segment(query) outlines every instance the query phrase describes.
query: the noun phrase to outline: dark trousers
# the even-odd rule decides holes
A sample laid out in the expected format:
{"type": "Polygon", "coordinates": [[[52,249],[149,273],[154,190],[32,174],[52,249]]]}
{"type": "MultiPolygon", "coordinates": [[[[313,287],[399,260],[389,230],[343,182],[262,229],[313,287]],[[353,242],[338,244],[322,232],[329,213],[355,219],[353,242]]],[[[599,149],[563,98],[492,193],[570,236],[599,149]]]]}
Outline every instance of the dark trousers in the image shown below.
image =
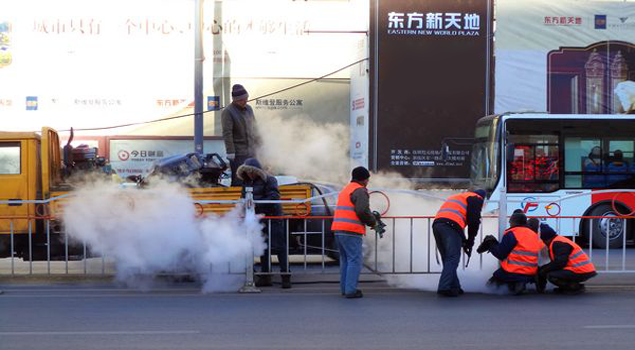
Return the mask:
{"type": "Polygon", "coordinates": [[[457,274],[457,270],[459,265],[463,238],[463,233],[458,231],[447,223],[437,222],[432,227],[437,247],[441,255],[443,267],[438,286],[438,291],[458,291],[461,287],[457,274]]]}
{"type": "Polygon", "coordinates": [[[521,282],[524,283],[531,283],[535,282],[535,275],[527,275],[508,272],[501,268],[500,268],[494,272],[492,277],[489,281],[494,282],[498,285],[521,282]]]}
{"type": "Polygon", "coordinates": [[[581,288],[581,283],[586,281],[591,278],[598,274],[594,272],[583,274],[578,274],[568,270],[563,269],[549,272],[546,275],[539,278],[539,282],[542,286],[546,285],[547,280],[558,287],[567,290],[576,290],[581,288]]]}
{"type": "Polygon", "coordinates": [[[263,229],[263,233],[267,246],[264,253],[260,258],[261,272],[270,272],[271,258],[271,254],[275,254],[277,255],[281,272],[289,272],[288,263],[288,249],[286,233],[284,222],[284,220],[278,219],[265,219],[264,222],[265,226],[263,229]],[[271,227],[271,239],[269,239],[269,224],[271,227]],[[270,253],[269,246],[271,246],[271,251],[270,253]]]}
{"type": "Polygon", "coordinates": [[[237,170],[239,166],[243,164],[248,158],[252,158],[253,157],[249,156],[236,155],[234,159],[233,160],[229,160],[231,172],[231,186],[242,186],[243,181],[237,178],[236,173],[237,170]]]}

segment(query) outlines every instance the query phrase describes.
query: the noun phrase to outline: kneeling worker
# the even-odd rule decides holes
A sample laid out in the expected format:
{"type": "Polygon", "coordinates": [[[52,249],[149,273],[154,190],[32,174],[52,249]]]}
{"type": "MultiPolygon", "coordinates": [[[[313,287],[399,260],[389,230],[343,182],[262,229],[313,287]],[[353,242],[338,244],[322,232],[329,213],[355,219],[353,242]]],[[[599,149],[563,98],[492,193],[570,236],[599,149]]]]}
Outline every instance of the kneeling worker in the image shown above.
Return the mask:
{"type": "Polygon", "coordinates": [[[524,213],[515,212],[510,218],[510,228],[506,230],[500,243],[494,236],[489,235],[484,238],[483,243],[478,247],[477,252],[481,253],[488,251],[501,261],[501,267],[494,272],[488,283],[498,285],[507,284],[510,292],[517,295],[521,294],[525,289],[527,283],[533,283],[538,270],[538,265],[539,253],[544,246],[536,232],[527,227],[527,219],[524,213]]]}
{"type": "Polygon", "coordinates": [[[538,277],[538,290],[544,291],[547,280],[558,287],[554,290],[556,293],[577,294],[585,291],[585,286],[581,283],[597,275],[594,266],[587,255],[576,243],[565,237],[559,235],[547,224],[540,225],[540,236],[549,249],[550,263],[540,267],[538,277]]]}

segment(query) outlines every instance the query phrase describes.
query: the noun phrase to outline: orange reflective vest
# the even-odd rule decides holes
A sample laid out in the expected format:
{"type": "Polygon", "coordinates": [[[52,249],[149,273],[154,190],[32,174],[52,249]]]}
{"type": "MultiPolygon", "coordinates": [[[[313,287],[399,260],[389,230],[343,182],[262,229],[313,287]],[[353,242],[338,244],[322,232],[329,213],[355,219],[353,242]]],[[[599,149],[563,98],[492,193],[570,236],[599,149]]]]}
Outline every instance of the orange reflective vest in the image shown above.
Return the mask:
{"type": "Polygon", "coordinates": [[[512,273],[528,275],[533,275],[537,274],[539,254],[544,245],[537,234],[529,228],[518,226],[506,230],[504,234],[513,233],[517,241],[517,243],[506,259],[501,262],[501,267],[506,271],[512,273]]]}
{"type": "Polygon", "coordinates": [[[551,242],[549,247],[549,251],[550,257],[552,261],[554,260],[553,245],[555,242],[559,242],[568,244],[573,247],[573,249],[568,258],[567,266],[564,269],[580,274],[595,272],[594,266],[589,258],[585,252],[575,243],[569,239],[565,237],[561,236],[556,236],[551,242]]]}
{"type": "Polygon", "coordinates": [[[343,231],[356,233],[364,235],[366,231],[365,226],[359,219],[356,213],[354,204],[350,198],[351,195],[356,189],[364,187],[356,182],[352,182],[343,188],[339,195],[331,229],[333,231],[343,231]]]}
{"type": "Polygon", "coordinates": [[[463,229],[465,228],[467,219],[467,198],[474,196],[478,198],[482,199],[482,197],[475,193],[471,192],[462,193],[450,196],[443,204],[437,213],[434,219],[444,218],[449,219],[455,222],[463,229]]]}

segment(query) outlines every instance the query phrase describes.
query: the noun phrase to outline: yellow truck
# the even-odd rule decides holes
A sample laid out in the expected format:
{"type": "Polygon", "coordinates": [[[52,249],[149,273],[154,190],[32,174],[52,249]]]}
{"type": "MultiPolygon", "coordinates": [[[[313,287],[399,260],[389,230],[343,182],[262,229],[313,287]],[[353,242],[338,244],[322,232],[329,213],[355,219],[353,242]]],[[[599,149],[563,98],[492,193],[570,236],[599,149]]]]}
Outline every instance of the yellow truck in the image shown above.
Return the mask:
{"type": "MultiPolygon", "coordinates": [[[[52,260],[66,257],[61,221],[65,195],[72,194],[73,186],[68,180],[73,170],[67,164],[72,163],[63,159],[62,153],[73,154],[66,150],[62,151],[58,133],[50,127],[43,127],[41,133],[31,132],[0,132],[0,258],[12,256],[36,260],[47,259],[47,242],[50,242],[50,255],[52,260]],[[45,224],[48,219],[51,224],[47,227],[51,239],[47,239],[47,228],[45,224]]],[[[206,186],[188,188],[198,215],[204,215],[209,213],[222,214],[233,208],[235,204],[201,203],[197,201],[214,200],[236,200],[240,198],[242,189],[238,187],[225,187],[209,182],[206,186]]],[[[289,232],[306,231],[307,223],[301,220],[311,215],[330,215],[330,208],[326,201],[320,200],[305,204],[291,203],[283,205],[283,214],[299,218],[289,220],[289,232]]],[[[281,198],[286,200],[306,199],[317,193],[322,193],[319,187],[309,183],[280,185],[281,198]]],[[[311,245],[313,249],[321,250],[321,237],[313,244],[303,241],[301,233],[290,240],[291,249],[295,246],[311,245]]],[[[322,226],[321,220],[309,219],[308,226],[322,226]]],[[[332,236],[329,231],[329,236],[324,240],[329,250],[333,245],[332,236]]],[[[85,171],[91,167],[83,166],[76,168],[85,171]]]]}

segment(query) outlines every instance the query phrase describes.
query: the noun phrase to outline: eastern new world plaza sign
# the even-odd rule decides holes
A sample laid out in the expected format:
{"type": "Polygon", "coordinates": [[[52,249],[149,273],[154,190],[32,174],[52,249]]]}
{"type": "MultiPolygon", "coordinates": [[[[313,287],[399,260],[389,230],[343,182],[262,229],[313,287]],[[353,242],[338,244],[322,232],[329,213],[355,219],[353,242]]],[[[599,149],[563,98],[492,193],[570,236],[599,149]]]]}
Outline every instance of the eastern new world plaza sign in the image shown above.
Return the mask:
{"type": "Polygon", "coordinates": [[[444,13],[440,12],[433,12],[425,13],[411,12],[407,13],[399,12],[390,12],[388,15],[388,25],[387,34],[392,35],[416,35],[439,36],[480,36],[480,15],[475,13],[466,13],[448,12],[444,13]]]}
{"type": "Polygon", "coordinates": [[[490,97],[491,24],[492,6],[490,0],[372,0],[370,51],[371,58],[370,145],[370,167],[376,170],[395,171],[407,177],[435,182],[462,181],[469,177],[469,162],[476,121],[489,113],[490,97]]]}

